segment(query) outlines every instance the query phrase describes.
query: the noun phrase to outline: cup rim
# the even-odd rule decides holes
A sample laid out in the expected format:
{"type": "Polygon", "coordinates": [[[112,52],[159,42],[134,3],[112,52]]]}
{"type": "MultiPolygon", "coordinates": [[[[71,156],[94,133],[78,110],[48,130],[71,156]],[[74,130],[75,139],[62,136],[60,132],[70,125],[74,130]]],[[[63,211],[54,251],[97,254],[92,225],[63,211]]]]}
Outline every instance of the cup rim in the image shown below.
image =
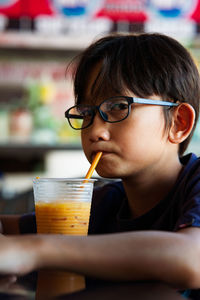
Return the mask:
{"type": "Polygon", "coordinates": [[[34,177],[33,182],[51,182],[51,181],[55,182],[59,181],[57,182],[81,182],[85,180],[86,181],[88,181],[84,183],[90,182],[94,182],[98,180],[99,179],[93,179],[77,178],[35,178],[34,177]]]}

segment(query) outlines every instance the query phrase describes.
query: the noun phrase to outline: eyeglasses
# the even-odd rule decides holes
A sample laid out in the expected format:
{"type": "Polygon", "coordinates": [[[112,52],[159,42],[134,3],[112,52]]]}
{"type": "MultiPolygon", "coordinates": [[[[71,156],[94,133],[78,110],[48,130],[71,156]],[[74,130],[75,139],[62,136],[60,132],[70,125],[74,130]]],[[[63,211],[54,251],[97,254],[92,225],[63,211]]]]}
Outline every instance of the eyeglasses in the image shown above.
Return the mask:
{"type": "Polygon", "coordinates": [[[131,104],[136,103],[143,104],[156,105],[170,107],[178,106],[180,104],[171,102],[148,99],[139,98],[124,96],[115,96],[117,97],[112,97],[103,101],[100,105],[96,106],[89,105],[85,104],[79,104],[72,107],[68,109],[65,113],[65,117],[67,118],[70,125],[73,129],[79,130],[84,129],[90,126],[93,122],[95,116],[98,111],[100,115],[105,122],[114,123],[121,122],[129,116],[131,109],[131,104]]]}

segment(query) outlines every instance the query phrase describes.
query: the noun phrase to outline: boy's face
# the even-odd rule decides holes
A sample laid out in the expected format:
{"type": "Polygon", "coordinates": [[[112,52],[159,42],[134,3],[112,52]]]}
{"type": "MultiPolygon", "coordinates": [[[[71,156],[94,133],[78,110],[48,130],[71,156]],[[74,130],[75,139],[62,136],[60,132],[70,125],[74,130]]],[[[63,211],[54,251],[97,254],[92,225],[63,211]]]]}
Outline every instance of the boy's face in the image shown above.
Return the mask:
{"type": "MultiPolygon", "coordinates": [[[[100,176],[110,178],[127,178],[131,176],[143,175],[146,170],[151,172],[162,166],[163,169],[163,163],[167,163],[173,153],[177,152],[177,146],[172,146],[168,140],[167,130],[165,130],[165,121],[162,107],[158,106],[138,104],[132,104],[130,114],[128,118],[118,123],[110,123],[103,121],[98,112],[95,116],[93,123],[88,128],[81,130],[82,145],[86,156],[90,163],[91,163],[96,153],[102,150],[103,154],[97,167],[97,172],[100,176]]],[[[94,105],[94,100],[90,93],[93,82],[91,80],[87,88],[84,102],[94,105]]],[[[99,105],[105,99],[116,95],[111,94],[102,99],[95,99],[95,105],[99,105]]],[[[122,95],[133,96],[133,93],[127,92],[122,95]]],[[[161,100],[158,96],[153,96],[148,99],[156,99],[161,100]]],[[[96,78],[94,69],[92,78],[96,78]]]]}

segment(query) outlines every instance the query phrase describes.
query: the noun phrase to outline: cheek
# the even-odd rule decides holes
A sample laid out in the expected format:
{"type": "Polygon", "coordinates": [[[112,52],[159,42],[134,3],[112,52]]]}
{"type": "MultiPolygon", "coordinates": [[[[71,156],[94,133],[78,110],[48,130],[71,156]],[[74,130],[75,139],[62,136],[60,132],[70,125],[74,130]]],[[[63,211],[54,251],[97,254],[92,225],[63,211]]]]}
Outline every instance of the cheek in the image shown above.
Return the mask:
{"type": "Polygon", "coordinates": [[[166,135],[164,134],[165,122],[162,112],[160,114],[159,109],[153,108],[148,111],[144,112],[144,110],[142,117],[139,113],[134,115],[134,118],[130,119],[126,124],[126,126],[121,133],[122,139],[122,151],[126,152],[131,148],[139,154],[140,151],[147,152],[149,148],[153,147],[162,143],[166,141],[166,135]]]}
{"type": "Polygon", "coordinates": [[[138,127],[138,131],[143,132],[144,135],[151,137],[159,137],[163,136],[165,125],[165,120],[162,108],[158,106],[157,107],[155,106],[150,107],[148,106],[143,112],[143,116],[139,116],[138,114],[137,118],[136,123],[138,127]]]}
{"type": "Polygon", "coordinates": [[[88,160],[87,152],[88,147],[89,149],[88,142],[87,134],[85,134],[82,130],[81,135],[81,142],[83,150],[88,160]]]}
{"type": "Polygon", "coordinates": [[[86,139],[85,138],[85,134],[83,133],[83,129],[81,132],[81,140],[82,146],[84,144],[86,139]]]}

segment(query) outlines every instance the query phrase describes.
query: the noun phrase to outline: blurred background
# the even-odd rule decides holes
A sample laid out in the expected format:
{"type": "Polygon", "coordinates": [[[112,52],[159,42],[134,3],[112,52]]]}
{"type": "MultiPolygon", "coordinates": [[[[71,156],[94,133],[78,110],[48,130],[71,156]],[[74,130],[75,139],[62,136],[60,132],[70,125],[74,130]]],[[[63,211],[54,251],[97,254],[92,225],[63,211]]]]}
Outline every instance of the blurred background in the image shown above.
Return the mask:
{"type": "MultiPolygon", "coordinates": [[[[89,166],[81,149],[79,132],[71,130],[64,117],[64,112],[68,107],[73,105],[73,94],[71,76],[73,69],[73,62],[66,72],[66,68],[70,60],[97,38],[106,33],[113,32],[162,32],[176,38],[190,50],[199,68],[200,58],[200,0],[0,0],[0,212],[7,213],[20,213],[33,210],[32,195],[32,178],[36,176],[57,177],[81,177],[85,175],[89,166]]],[[[200,155],[200,128],[198,123],[191,145],[188,150],[200,155]]]]}

